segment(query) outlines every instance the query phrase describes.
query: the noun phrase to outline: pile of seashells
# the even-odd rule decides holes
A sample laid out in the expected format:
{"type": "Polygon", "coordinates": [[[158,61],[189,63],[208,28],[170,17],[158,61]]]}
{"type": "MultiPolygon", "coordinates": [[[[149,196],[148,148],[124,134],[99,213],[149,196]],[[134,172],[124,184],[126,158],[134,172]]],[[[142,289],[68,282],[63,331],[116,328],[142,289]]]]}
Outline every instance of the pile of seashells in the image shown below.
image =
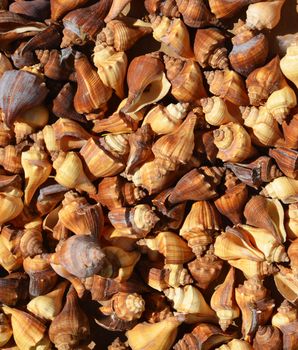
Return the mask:
{"type": "MultiPolygon", "coordinates": [[[[269,43],[270,30],[277,26],[284,11],[285,0],[134,0],[45,0],[17,1],[0,0],[0,166],[0,304],[0,349],[41,350],[51,349],[168,350],[298,350],[298,344],[298,62],[298,33],[278,37],[280,58],[271,49],[269,43]]],[[[296,17],[296,1],[290,0],[296,17]]]]}

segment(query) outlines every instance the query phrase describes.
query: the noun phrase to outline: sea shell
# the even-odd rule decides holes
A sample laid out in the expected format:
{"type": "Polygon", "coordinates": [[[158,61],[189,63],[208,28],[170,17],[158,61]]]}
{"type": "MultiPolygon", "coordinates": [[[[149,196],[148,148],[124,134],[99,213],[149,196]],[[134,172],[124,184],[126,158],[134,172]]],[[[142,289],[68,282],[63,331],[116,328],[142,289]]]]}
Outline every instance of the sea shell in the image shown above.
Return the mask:
{"type": "Polygon", "coordinates": [[[48,90],[43,80],[40,76],[21,70],[9,70],[4,73],[0,79],[0,106],[4,114],[4,121],[10,128],[19,114],[33,107],[40,105],[46,97],[48,90]],[[22,89],[18,89],[17,86],[22,86],[22,89]]]}
{"type": "Polygon", "coordinates": [[[4,146],[10,145],[12,139],[14,135],[13,130],[7,126],[4,122],[1,122],[0,125],[0,143],[1,147],[6,147],[4,146]]]}
{"type": "Polygon", "coordinates": [[[244,215],[246,219],[246,223],[259,228],[263,228],[270,232],[275,237],[277,241],[281,242],[281,243],[286,241],[286,233],[284,225],[284,211],[282,206],[277,199],[272,199],[266,198],[262,196],[257,195],[252,197],[247,203],[244,210],[244,215]]]}
{"type": "Polygon", "coordinates": [[[191,250],[188,246],[186,242],[176,234],[171,232],[165,231],[166,232],[161,232],[156,236],[152,238],[147,237],[138,241],[137,243],[141,248],[144,252],[148,252],[149,255],[155,256],[158,252],[162,254],[165,258],[165,264],[182,264],[191,260],[194,256],[191,250]]]}
{"type": "Polygon", "coordinates": [[[23,258],[19,247],[20,239],[22,235],[22,232],[8,227],[10,226],[3,226],[0,237],[0,264],[6,271],[11,272],[19,269],[22,264],[23,258]]]}
{"type": "Polygon", "coordinates": [[[121,110],[125,113],[137,112],[138,111],[147,105],[157,102],[167,94],[171,86],[171,85],[167,79],[164,70],[164,66],[158,55],[154,53],[136,57],[132,60],[128,68],[127,75],[127,81],[129,92],[127,101],[121,110]]]}
{"type": "Polygon", "coordinates": [[[159,219],[156,215],[152,210],[150,206],[146,204],[140,204],[130,208],[115,208],[111,210],[108,214],[109,219],[112,225],[124,235],[124,236],[136,238],[142,238],[146,236],[153,228],[159,219]]]}
{"type": "Polygon", "coordinates": [[[203,82],[203,79],[200,67],[195,61],[191,60],[182,60],[167,56],[164,56],[164,60],[166,68],[167,76],[171,83],[171,93],[179,102],[184,103],[188,103],[196,105],[200,105],[200,99],[206,97],[207,95],[203,82]]]}
{"type": "Polygon", "coordinates": [[[20,240],[20,249],[24,258],[28,256],[34,257],[34,256],[42,253],[43,251],[43,239],[42,235],[40,222],[31,222],[33,223],[26,224],[25,227],[24,232],[20,240]]]}
{"type": "Polygon", "coordinates": [[[272,346],[273,343],[274,345],[274,350],[282,350],[282,337],[281,333],[278,328],[273,326],[268,325],[266,326],[259,326],[258,330],[256,333],[253,343],[253,348],[256,350],[271,350],[272,346]]]}
{"type": "Polygon", "coordinates": [[[298,284],[298,277],[296,269],[292,270],[283,266],[279,266],[279,272],[274,275],[274,279],[275,285],[280,294],[291,303],[296,304],[298,300],[297,286],[298,284]]]}
{"type": "Polygon", "coordinates": [[[177,334],[177,330],[179,326],[183,321],[182,317],[176,316],[178,317],[170,317],[166,319],[156,323],[151,324],[147,323],[140,323],[130,330],[125,334],[128,339],[128,343],[132,350],[169,350],[172,346],[175,340],[177,334]]]}
{"type": "Polygon", "coordinates": [[[202,0],[177,0],[176,3],[179,11],[182,15],[184,21],[186,25],[190,27],[199,28],[207,26],[211,24],[218,24],[216,19],[202,0]]]}
{"type": "Polygon", "coordinates": [[[225,333],[217,326],[212,324],[204,323],[199,323],[192,331],[191,333],[186,333],[181,340],[178,341],[173,348],[175,350],[179,350],[196,349],[201,347],[201,349],[210,349],[211,347],[215,347],[222,344],[228,342],[235,337],[230,333],[225,333]]]}
{"type": "Polygon", "coordinates": [[[245,87],[241,76],[234,71],[230,70],[225,70],[223,71],[217,70],[214,71],[204,72],[205,75],[210,88],[209,87],[211,93],[224,99],[238,106],[245,106],[249,104],[249,102],[245,87]]]}
{"type": "Polygon", "coordinates": [[[178,10],[177,4],[175,0],[166,0],[161,2],[158,0],[145,0],[144,3],[145,8],[149,14],[153,14],[160,13],[165,16],[170,17],[180,17],[180,14],[178,10]]]}
{"type": "Polygon", "coordinates": [[[127,17],[122,19],[109,21],[106,26],[98,35],[96,41],[96,46],[101,47],[108,45],[109,48],[113,48],[117,51],[121,51],[121,52],[129,50],[136,42],[144,36],[150,34],[152,31],[151,25],[146,22],[139,20],[135,20],[127,17]]]}
{"type": "Polygon", "coordinates": [[[36,316],[42,319],[53,320],[60,312],[62,308],[62,300],[67,286],[69,282],[65,281],[59,284],[53,291],[44,295],[38,296],[32,299],[27,305],[27,309],[36,316]]]}
{"type": "Polygon", "coordinates": [[[124,98],[124,80],[126,75],[127,65],[127,57],[125,52],[116,52],[113,48],[108,46],[104,47],[100,45],[96,45],[94,49],[93,61],[98,70],[98,74],[103,83],[108,87],[114,89],[116,93],[120,98],[124,98]]]}
{"type": "Polygon", "coordinates": [[[298,122],[298,116],[296,113],[289,122],[283,121],[282,126],[284,136],[285,140],[286,147],[292,148],[294,149],[298,147],[298,142],[297,138],[296,133],[298,122]]]}
{"type": "Polygon", "coordinates": [[[6,147],[2,148],[0,148],[0,165],[6,170],[14,174],[20,173],[22,172],[21,157],[22,147],[11,145],[7,145],[6,147]]]}
{"type": "Polygon", "coordinates": [[[61,244],[58,251],[50,256],[50,262],[56,264],[60,264],[71,274],[80,278],[86,278],[96,273],[100,274],[104,274],[111,271],[111,266],[104,253],[98,244],[92,236],[80,235],[76,235],[70,237],[61,244]]]}
{"type": "Polygon", "coordinates": [[[257,278],[252,278],[245,281],[243,285],[238,286],[235,290],[236,301],[241,311],[242,317],[242,334],[245,340],[251,342],[254,335],[257,330],[259,325],[265,325],[271,317],[273,312],[274,305],[274,300],[269,298],[269,294],[268,290],[264,287],[261,279],[257,278]]]}
{"type": "Polygon", "coordinates": [[[270,157],[274,158],[278,166],[286,176],[296,179],[298,178],[298,152],[294,150],[282,147],[280,148],[270,149],[269,152],[270,157]]]}
{"type": "Polygon", "coordinates": [[[177,129],[182,123],[187,114],[189,103],[179,103],[175,104],[171,103],[170,105],[164,106],[159,104],[152,108],[146,115],[143,121],[142,125],[149,124],[152,130],[158,135],[168,134],[177,130],[177,129]]]}
{"type": "Polygon", "coordinates": [[[269,263],[266,261],[253,261],[249,259],[243,258],[245,259],[241,258],[240,259],[232,260],[228,260],[228,263],[232,266],[242,271],[245,277],[247,278],[251,278],[255,277],[264,278],[265,276],[269,276],[277,272],[279,270],[274,265],[269,263]]]}
{"type": "Polygon", "coordinates": [[[210,124],[215,126],[219,126],[223,124],[226,124],[230,122],[237,122],[237,119],[233,116],[231,114],[226,103],[225,102],[222,98],[215,96],[211,97],[201,99],[201,103],[203,111],[204,112],[206,121],[210,124]]]}
{"type": "Polygon", "coordinates": [[[17,345],[20,349],[29,350],[33,348],[38,348],[46,350],[51,348],[51,344],[46,331],[46,326],[40,321],[38,319],[27,313],[7,306],[3,306],[3,310],[6,315],[11,315],[11,320],[14,339],[17,345]]]}
{"type": "Polygon", "coordinates": [[[287,116],[290,112],[291,109],[296,106],[297,102],[296,94],[295,94],[294,90],[289,87],[290,86],[286,86],[282,88],[282,89],[274,91],[268,98],[266,105],[267,110],[271,113],[275,120],[281,125],[283,121],[287,116]]]}
{"type": "Polygon", "coordinates": [[[83,45],[90,41],[95,41],[96,36],[105,25],[104,21],[103,21],[109,10],[112,0],[110,0],[103,2],[99,2],[87,7],[74,10],[68,13],[63,19],[63,37],[61,45],[61,48],[63,48],[74,45],[83,45]]]}
{"type": "Polygon", "coordinates": [[[172,312],[165,296],[159,293],[151,293],[149,294],[144,296],[146,307],[145,311],[143,315],[146,321],[150,323],[156,323],[166,319],[167,318],[173,316],[172,312]]]}
{"type": "Polygon", "coordinates": [[[59,211],[58,215],[59,219],[64,226],[71,231],[78,235],[90,235],[95,238],[99,238],[103,227],[103,215],[101,207],[99,203],[92,205],[88,203],[84,197],[80,197],[75,193],[69,192],[64,195],[63,206],[59,211]]]}
{"type": "Polygon", "coordinates": [[[284,75],[297,86],[298,86],[297,64],[296,58],[298,53],[298,43],[294,44],[296,43],[293,44],[287,48],[287,52],[285,56],[281,59],[280,63],[280,67],[284,75]]]}
{"type": "Polygon", "coordinates": [[[214,249],[212,245],[203,257],[199,257],[188,264],[188,268],[192,276],[196,282],[197,286],[204,290],[208,288],[209,284],[218,278],[221,272],[223,265],[223,261],[214,254],[214,249]]]}
{"type": "Polygon", "coordinates": [[[172,301],[173,307],[177,312],[188,314],[190,313],[213,317],[215,315],[213,310],[209,307],[200,291],[195,287],[191,285],[187,285],[183,287],[171,288],[164,290],[164,293],[169,300],[172,301]]]}
{"type": "Polygon", "coordinates": [[[289,47],[293,44],[296,45],[298,37],[298,33],[292,33],[294,34],[277,35],[276,39],[277,43],[277,47],[280,54],[282,56],[286,55],[286,52],[289,47]]]}
{"type": "Polygon", "coordinates": [[[275,199],[275,198],[280,200],[284,203],[286,204],[293,203],[297,201],[298,193],[298,180],[296,180],[283,176],[285,177],[280,177],[275,179],[264,187],[261,193],[262,194],[266,197],[269,197],[275,199]]]}
{"type": "Polygon", "coordinates": [[[12,70],[13,68],[13,67],[8,57],[7,57],[2,53],[0,53],[0,79],[4,73],[9,70],[12,70]]]}
{"type": "Polygon", "coordinates": [[[111,89],[104,85],[99,76],[84,54],[77,52],[75,56],[75,67],[78,87],[74,99],[74,106],[76,111],[81,114],[93,112],[93,111],[98,109],[110,99],[112,93],[111,89]]]}
{"type": "Polygon", "coordinates": [[[16,304],[25,302],[29,296],[29,289],[28,291],[29,283],[29,277],[25,273],[19,272],[11,273],[7,276],[0,279],[0,302],[6,305],[11,306],[15,306],[16,304]]]}
{"type": "Polygon", "coordinates": [[[29,289],[29,294],[33,297],[45,294],[52,290],[56,284],[58,276],[53,270],[48,262],[43,259],[41,255],[37,255],[33,258],[28,257],[24,259],[23,264],[24,271],[28,274],[30,278],[29,289]]]}
{"type": "Polygon", "coordinates": [[[240,311],[236,303],[235,298],[234,292],[235,274],[235,268],[231,267],[223,283],[217,287],[215,291],[212,295],[210,303],[211,307],[216,313],[219,319],[219,324],[224,332],[232,324],[234,319],[238,318],[240,315],[240,311]]]}
{"type": "Polygon", "coordinates": [[[0,339],[0,346],[3,348],[6,343],[8,343],[13,333],[11,325],[9,319],[4,315],[6,314],[1,313],[0,316],[0,330],[1,334],[0,339]]]}
{"type": "Polygon", "coordinates": [[[292,241],[287,252],[290,260],[292,270],[294,274],[298,276],[298,239],[294,239],[296,240],[292,241]]]}
{"type": "Polygon", "coordinates": [[[45,186],[39,190],[39,194],[37,198],[36,208],[41,215],[44,215],[50,213],[57,205],[57,204],[61,202],[64,196],[64,194],[67,190],[66,188],[58,184],[54,184],[54,185],[45,186]]]}
{"type": "Polygon", "coordinates": [[[194,54],[197,61],[203,68],[210,66],[215,69],[224,69],[228,68],[227,50],[224,45],[225,43],[225,36],[218,29],[214,28],[209,28],[207,29],[198,29],[196,33],[194,45],[194,54]]]}
{"type": "Polygon", "coordinates": [[[246,85],[248,90],[248,94],[250,102],[253,106],[258,106],[264,104],[267,100],[271,93],[282,88],[286,83],[285,79],[282,74],[280,67],[280,61],[278,55],[268,63],[262,67],[256,69],[251,72],[248,76],[246,80],[246,85]]]}
{"type": "Polygon", "coordinates": [[[216,157],[224,161],[228,161],[233,163],[240,162],[250,157],[255,152],[251,144],[251,139],[244,127],[237,123],[230,122],[229,124],[223,125],[218,129],[213,132],[214,138],[214,143],[219,151],[216,157]]]}
{"type": "Polygon", "coordinates": [[[24,1],[19,1],[12,3],[9,7],[9,11],[12,12],[22,15],[24,15],[33,19],[40,20],[44,20],[50,17],[50,4],[48,0],[34,0],[29,3],[24,1]]]}
{"type": "Polygon", "coordinates": [[[242,75],[247,76],[256,68],[263,65],[265,63],[268,53],[268,42],[264,34],[259,34],[255,35],[252,31],[246,30],[242,31],[232,38],[233,48],[229,55],[230,64],[234,70],[242,75]]]}
{"type": "Polygon", "coordinates": [[[216,18],[229,18],[234,16],[237,12],[241,10],[241,8],[246,6],[251,3],[257,2],[259,0],[237,0],[232,2],[229,0],[209,0],[209,5],[211,9],[211,11],[215,14],[216,18]]]}
{"type": "Polygon", "coordinates": [[[107,23],[119,16],[121,13],[125,13],[126,14],[129,12],[130,8],[130,4],[131,0],[113,0],[110,10],[105,19],[106,24],[107,23]]]}
{"type": "Polygon", "coordinates": [[[226,344],[221,346],[215,350],[254,350],[251,345],[247,342],[243,340],[235,339],[233,339],[233,340],[226,344]]]}
{"type": "Polygon", "coordinates": [[[73,347],[78,347],[81,341],[85,340],[90,334],[89,321],[86,315],[80,307],[79,305],[77,293],[73,287],[71,287],[68,292],[66,299],[66,302],[61,312],[55,317],[50,326],[49,331],[49,336],[50,340],[54,343],[58,350],[62,350],[66,348],[73,347]]]}
{"type": "Polygon", "coordinates": [[[179,57],[184,58],[193,58],[193,52],[191,47],[189,33],[187,28],[182,20],[178,18],[173,18],[171,19],[165,16],[151,16],[151,21],[153,32],[153,38],[158,41],[165,45],[168,51],[174,54],[179,57]]]}
{"type": "Polygon", "coordinates": [[[58,183],[67,188],[74,188],[78,190],[85,191],[91,194],[97,192],[94,186],[88,178],[84,172],[82,163],[77,153],[73,152],[63,153],[65,152],[60,152],[58,157],[53,163],[53,167],[56,171],[55,179],[58,183]]]}
{"type": "Polygon", "coordinates": [[[286,217],[285,222],[286,230],[288,237],[292,239],[296,239],[298,236],[298,206],[297,201],[296,203],[290,204],[286,212],[286,217]]]}
{"type": "Polygon", "coordinates": [[[59,19],[66,13],[76,8],[84,5],[87,1],[88,0],[51,0],[51,17],[54,21],[59,19]]]}
{"type": "Polygon", "coordinates": [[[242,117],[244,120],[244,125],[251,128],[252,141],[257,145],[262,146],[274,146],[283,145],[284,141],[277,122],[270,113],[264,105],[259,108],[253,107],[248,107],[242,108],[242,117]]]}

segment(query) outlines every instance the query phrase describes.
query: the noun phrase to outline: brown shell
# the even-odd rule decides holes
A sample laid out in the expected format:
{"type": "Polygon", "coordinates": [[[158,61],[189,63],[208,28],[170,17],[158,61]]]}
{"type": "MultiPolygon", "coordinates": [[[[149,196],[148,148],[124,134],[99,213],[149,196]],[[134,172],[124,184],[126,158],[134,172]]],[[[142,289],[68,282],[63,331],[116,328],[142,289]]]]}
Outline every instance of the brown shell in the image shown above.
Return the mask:
{"type": "Polygon", "coordinates": [[[149,14],[155,14],[160,13],[165,16],[170,17],[179,17],[180,15],[179,11],[178,10],[177,4],[175,0],[165,0],[161,2],[159,1],[161,0],[144,0],[144,5],[146,9],[149,14]]]}
{"type": "Polygon", "coordinates": [[[38,20],[44,20],[50,17],[50,4],[48,0],[34,0],[29,3],[25,1],[20,1],[12,3],[9,7],[9,11],[32,18],[38,20]]]}
{"type": "Polygon", "coordinates": [[[263,65],[265,63],[268,53],[268,42],[264,34],[260,34],[256,35],[251,31],[247,30],[242,32],[238,34],[232,38],[233,48],[229,55],[230,62],[233,69],[242,75],[247,76],[256,68],[263,65]]]}
{"type": "Polygon", "coordinates": [[[95,42],[96,36],[105,25],[104,21],[103,21],[109,10],[112,2],[112,0],[102,2],[98,2],[91,6],[74,10],[68,13],[63,19],[63,37],[61,45],[62,49],[63,48],[74,45],[82,45],[91,40],[95,42]]]}
{"type": "Polygon", "coordinates": [[[253,348],[256,350],[273,350],[272,347],[273,343],[274,345],[274,350],[282,350],[282,335],[278,328],[270,325],[265,325],[267,326],[259,326],[259,327],[256,333],[253,343],[253,348]]]}
{"type": "Polygon", "coordinates": [[[0,165],[6,170],[10,172],[15,174],[20,173],[22,172],[21,157],[22,147],[15,146],[11,145],[9,145],[5,147],[0,149],[0,165]]]}
{"type": "Polygon", "coordinates": [[[283,121],[282,126],[284,136],[286,144],[286,148],[287,147],[294,149],[298,148],[297,130],[298,126],[298,114],[295,114],[287,124],[287,121],[283,121]]]}
{"type": "Polygon", "coordinates": [[[33,107],[40,105],[47,95],[48,91],[42,79],[38,76],[22,70],[12,70],[4,72],[0,80],[0,106],[4,114],[4,121],[10,128],[19,114],[33,107]],[[22,85],[22,89],[18,88],[22,85]]]}
{"type": "Polygon", "coordinates": [[[12,64],[9,59],[9,58],[4,55],[6,54],[0,53],[0,79],[4,72],[8,70],[12,70],[13,68],[12,64]]]}
{"type": "Polygon", "coordinates": [[[223,71],[217,70],[215,71],[205,72],[205,76],[210,87],[210,92],[217,96],[229,101],[233,104],[240,106],[245,106],[249,104],[249,101],[245,86],[241,76],[234,71],[230,70],[225,70],[223,71]]]}
{"type": "Polygon", "coordinates": [[[28,257],[26,256],[34,257],[34,256],[42,253],[44,249],[43,248],[43,239],[41,229],[37,227],[28,227],[30,228],[25,228],[24,233],[21,238],[20,243],[20,249],[24,258],[28,257]]]}
{"type": "Polygon", "coordinates": [[[36,207],[39,213],[42,215],[48,214],[50,212],[57,206],[57,204],[61,202],[64,197],[64,193],[68,190],[66,188],[58,184],[53,184],[55,185],[50,185],[42,187],[39,191],[39,193],[37,199],[36,207]]]}
{"type": "Polygon", "coordinates": [[[283,147],[279,147],[281,148],[270,149],[269,152],[269,156],[275,159],[276,162],[278,166],[285,175],[292,178],[297,179],[298,175],[298,151],[283,147]]]}
{"type": "Polygon", "coordinates": [[[55,317],[50,326],[49,331],[49,335],[50,339],[55,345],[59,349],[63,349],[71,347],[75,347],[79,346],[80,342],[86,339],[90,334],[89,321],[86,315],[80,307],[77,294],[74,288],[71,287],[68,293],[66,298],[66,302],[61,312],[55,317]]]}
{"type": "Polygon", "coordinates": [[[281,71],[280,66],[280,61],[278,55],[268,63],[262,67],[256,69],[251,72],[248,76],[246,80],[246,84],[248,91],[249,100],[251,105],[258,106],[264,104],[267,99],[271,93],[275,91],[280,89],[286,83],[281,71]]]}
{"type": "Polygon", "coordinates": [[[258,2],[258,0],[232,0],[234,1],[226,0],[209,0],[209,5],[211,9],[211,11],[215,14],[216,18],[228,18],[232,17],[239,11],[244,7],[250,4],[251,3],[258,2]]]}
{"type": "Polygon", "coordinates": [[[97,73],[84,54],[77,52],[75,56],[75,67],[77,78],[78,87],[74,99],[74,106],[76,111],[81,114],[93,112],[93,111],[98,109],[109,100],[112,94],[112,90],[104,85],[99,77],[97,73]]]}
{"type": "Polygon", "coordinates": [[[6,305],[13,306],[19,303],[26,301],[29,296],[29,279],[27,274],[19,272],[11,273],[7,276],[3,278],[0,278],[0,302],[6,305]]]}
{"type": "Polygon", "coordinates": [[[60,19],[64,14],[76,8],[84,5],[89,0],[51,0],[51,19],[56,20],[60,19]]]}
{"type": "Polygon", "coordinates": [[[105,19],[106,24],[107,23],[112,20],[119,16],[119,15],[126,7],[130,7],[130,4],[131,0],[113,0],[110,10],[105,19]]]}

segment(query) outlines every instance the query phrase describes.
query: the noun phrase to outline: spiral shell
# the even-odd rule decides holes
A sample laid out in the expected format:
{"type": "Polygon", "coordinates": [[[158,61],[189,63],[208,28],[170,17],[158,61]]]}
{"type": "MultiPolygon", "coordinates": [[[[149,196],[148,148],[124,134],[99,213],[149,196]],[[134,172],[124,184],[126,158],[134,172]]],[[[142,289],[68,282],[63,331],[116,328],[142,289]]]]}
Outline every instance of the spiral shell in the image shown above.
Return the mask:
{"type": "Polygon", "coordinates": [[[270,350],[271,346],[271,344],[275,344],[275,349],[277,350],[281,350],[282,348],[282,338],[281,333],[278,328],[273,326],[268,325],[266,326],[259,326],[258,331],[257,329],[256,335],[253,342],[253,346],[255,350],[270,350]]]}
{"type": "Polygon", "coordinates": [[[261,193],[267,197],[269,197],[275,199],[275,198],[281,200],[284,204],[293,203],[297,201],[298,191],[298,180],[295,180],[284,176],[276,179],[275,179],[267,185],[264,188],[261,193]]]}
{"type": "Polygon", "coordinates": [[[297,64],[298,46],[298,45],[294,43],[292,45],[287,48],[287,51],[285,56],[281,59],[280,63],[280,67],[284,75],[297,86],[298,86],[297,64]]]}

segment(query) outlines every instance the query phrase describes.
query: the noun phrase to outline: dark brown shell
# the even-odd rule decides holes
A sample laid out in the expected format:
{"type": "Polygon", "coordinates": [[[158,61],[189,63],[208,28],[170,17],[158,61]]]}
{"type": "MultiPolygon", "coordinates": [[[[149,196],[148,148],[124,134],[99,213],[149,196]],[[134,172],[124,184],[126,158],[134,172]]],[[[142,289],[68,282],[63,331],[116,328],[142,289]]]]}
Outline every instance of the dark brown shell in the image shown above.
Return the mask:
{"type": "Polygon", "coordinates": [[[9,306],[13,306],[26,300],[29,296],[29,277],[24,273],[18,272],[16,273],[12,273],[5,277],[0,279],[0,302],[9,306]]]}
{"type": "Polygon", "coordinates": [[[20,0],[22,1],[13,2],[9,7],[9,11],[32,18],[38,20],[44,20],[50,17],[50,4],[49,0],[40,0],[24,1],[20,0]]]}
{"type": "Polygon", "coordinates": [[[298,151],[283,147],[279,147],[281,148],[270,149],[269,151],[269,155],[273,158],[274,158],[278,166],[285,175],[291,178],[297,179],[298,175],[298,151]]]}
{"type": "Polygon", "coordinates": [[[38,60],[34,54],[34,52],[28,51],[24,53],[22,49],[26,46],[26,42],[22,42],[18,47],[13,53],[11,56],[11,58],[15,67],[19,69],[23,68],[25,66],[31,66],[38,63],[38,60]]]}
{"type": "Polygon", "coordinates": [[[48,91],[42,79],[38,76],[28,72],[19,70],[20,71],[11,70],[4,73],[0,80],[0,106],[4,114],[4,121],[10,128],[19,114],[33,107],[40,105],[47,95],[48,91]]]}
{"type": "Polygon", "coordinates": [[[82,6],[88,2],[88,0],[50,0],[51,8],[51,17],[54,21],[59,19],[65,14],[69,12],[74,9],[82,6]]]}
{"type": "Polygon", "coordinates": [[[270,325],[265,325],[267,326],[259,326],[253,342],[253,346],[254,350],[281,350],[283,349],[282,344],[282,335],[278,328],[270,325]]]}

